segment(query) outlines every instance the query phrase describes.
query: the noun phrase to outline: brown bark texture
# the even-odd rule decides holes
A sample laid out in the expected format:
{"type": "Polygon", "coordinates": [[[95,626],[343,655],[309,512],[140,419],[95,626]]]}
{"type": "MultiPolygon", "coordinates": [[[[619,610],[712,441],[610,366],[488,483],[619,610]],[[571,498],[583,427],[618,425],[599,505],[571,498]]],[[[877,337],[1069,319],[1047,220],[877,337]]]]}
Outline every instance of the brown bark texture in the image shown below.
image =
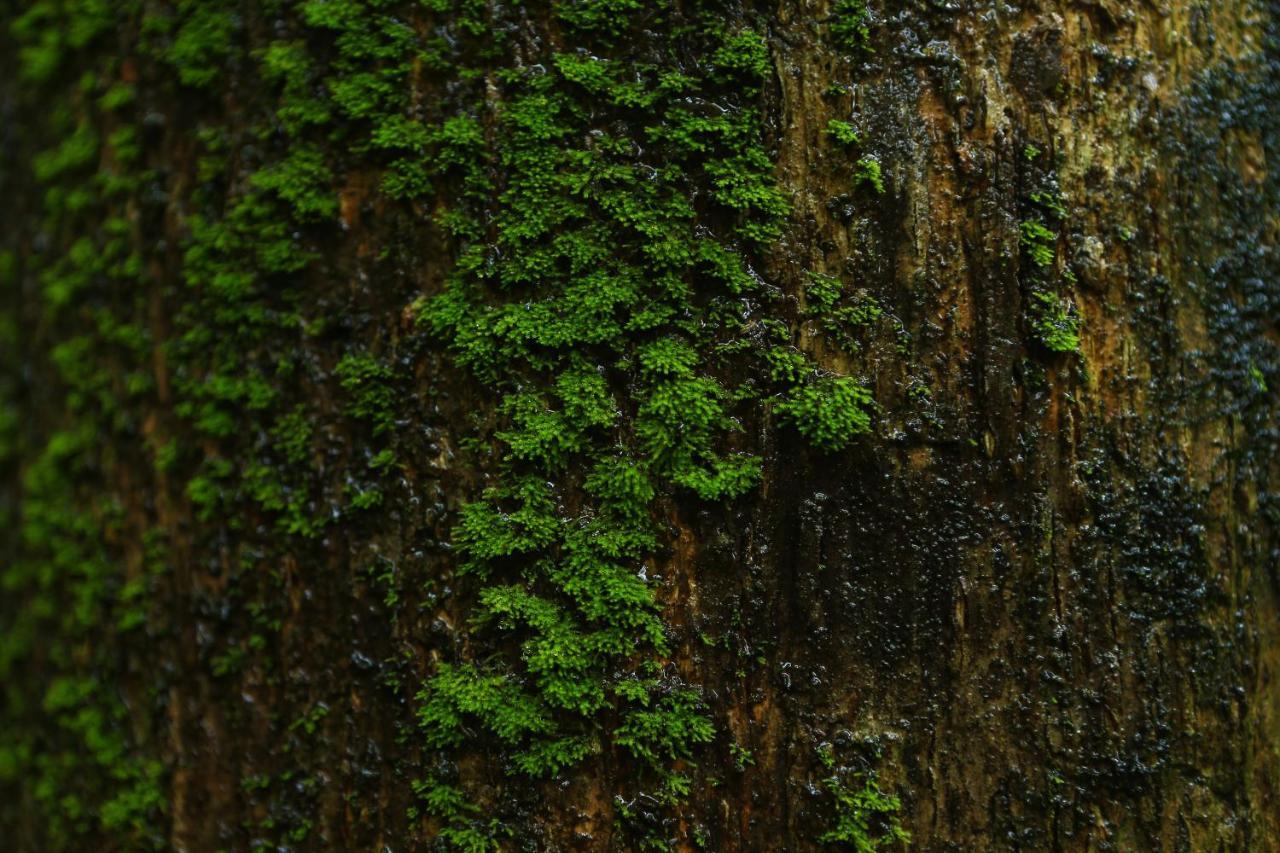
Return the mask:
{"type": "MultiPolygon", "coordinates": [[[[463,745],[436,748],[421,733],[422,689],[443,662],[522,659],[475,621],[482,580],[458,571],[458,512],[502,476],[475,439],[504,424],[496,393],[414,320],[459,262],[439,215],[460,177],[404,202],[385,192],[386,160],[317,130],[308,140],[332,173],[332,212],[285,228],[306,254],[258,296],[269,329],[242,353],[273,401],[260,409],[251,387],[230,397],[233,429],[210,428],[200,402],[216,380],[202,363],[201,314],[197,219],[249,192],[249,172],[295,144],[256,130],[282,78],[262,71],[270,44],[304,44],[317,63],[336,62],[342,46],[291,3],[241,2],[196,59],[215,70],[205,81],[144,45],[159,39],[172,54],[202,4],[147,0],[77,38],[75,4],[0,4],[9,27],[0,44],[0,313],[0,558],[3,562],[0,847],[12,850],[447,850],[450,825],[486,828],[494,847],[515,850],[811,850],[853,842],[833,834],[842,813],[865,815],[873,841],[897,821],[911,839],[883,846],[927,850],[1280,850],[1280,256],[1280,5],[1262,0],[1119,2],[1115,0],[871,0],[857,50],[832,46],[832,16],[855,5],[806,0],[721,5],[723,21],[763,34],[768,66],[756,101],[771,175],[787,204],[779,238],[749,252],[795,345],[821,372],[854,377],[872,393],[871,428],[837,451],[816,447],[765,403],[741,408],[734,449],[762,457],[760,482],[725,501],[660,487],[651,511],[661,544],[643,564],[669,636],[663,672],[696,690],[714,733],[668,763],[689,785],[680,797],[657,796],[659,773],[608,738],[620,723],[609,708],[587,719],[595,746],[571,767],[535,779],[514,771],[471,717],[463,745]],[[831,275],[878,310],[846,348],[808,310],[810,274],[831,275]],[[254,465],[298,410],[309,480],[272,493],[254,465]],[[425,777],[448,779],[477,804],[455,821],[422,801],[425,777]],[[127,278],[100,266],[59,295],[79,252],[107,260],[118,235],[127,278]],[[839,796],[870,781],[898,808],[840,810],[839,796]],[[127,157],[144,177],[120,190],[93,181],[127,157]],[[303,489],[317,529],[288,529],[292,490],[303,489]],[[59,49],[56,69],[29,72],[45,28],[59,49]],[[102,141],[77,166],[67,141],[84,132],[102,141]],[[201,488],[236,481],[251,485],[211,503],[201,488]],[[123,108],[100,106],[117,82],[133,93],[123,108]],[[857,128],[856,148],[841,142],[832,120],[857,128]],[[350,353],[373,353],[377,364],[362,374],[350,353]],[[361,409],[361,387],[387,391],[361,409]],[[395,466],[369,461],[393,446],[395,466]]],[[[503,62],[530,67],[576,47],[554,4],[461,4],[503,23],[503,62]]],[[[429,125],[458,73],[420,60],[393,82],[429,125]]],[[[362,4],[430,37],[440,3],[362,4]]],[[[486,71],[491,108],[500,114],[503,80],[486,71]]]]}

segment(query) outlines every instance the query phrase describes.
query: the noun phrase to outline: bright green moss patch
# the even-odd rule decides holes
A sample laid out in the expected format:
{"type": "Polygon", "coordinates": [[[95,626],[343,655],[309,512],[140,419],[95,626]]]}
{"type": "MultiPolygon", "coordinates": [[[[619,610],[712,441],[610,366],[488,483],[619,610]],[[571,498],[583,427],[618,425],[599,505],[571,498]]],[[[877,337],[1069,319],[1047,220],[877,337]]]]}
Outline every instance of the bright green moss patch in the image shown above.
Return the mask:
{"type": "Polygon", "coordinates": [[[805,293],[808,311],[813,314],[824,314],[832,310],[843,293],[843,285],[838,277],[829,274],[810,271],[805,284],[805,293]]]}
{"type": "Polygon", "coordinates": [[[846,146],[855,146],[861,143],[861,137],[851,123],[839,120],[833,119],[828,122],[826,130],[828,135],[837,142],[846,146]]]}
{"type": "Polygon", "coordinates": [[[1021,241],[1031,260],[1036,266],[1044,268],[1050,266],[1054,261],[1056,254],[1055,246],[1058,235],[1040,222],[1034,221],[1023,221],[1020,225],[1021,241]]]}
{"type": "Polygon", "coordinates": [[[883,194],[886,190],[882,170],[879,161],[871,157],[864,157],[859,159],[855,165],[853,176],[855,185],[867,184],[878,194],[883,194]]]}
{"type": "Polygon", "coordinates": [[[1046,223],[1053,220],[1061,221],[1067,218],[1068,212],[1052,172],[1045,170],[1048,164],[1041,164],[1040,150],[1029,144],[1026,149],[1029,170],[1039,188],[1027,193],[1024,206],[1026,217],[1019,224],[1020,245],[1031,266],[1024,276],[1029,285],[1028,304],[1026,314],[1033,338],[1042,347],[1054,353],[1080,352],[1080,318],[1073,308],[1069,299],[1058,291],[1076,280],[1069,267],[1062,269],[1057,252],[1061,235],[1046,223]]]}
{"type": "Polygon", "coordinates": [[[853,438],[870,430],[870,418],[867,409],[871,402],[870,391],[849,377],[824,377],[797,388],[774,407],[778,415],[789,422],[816,447],[830,451],[842,450],[853,438]]]}
{"type": "Polygon", "coordinates": [[[1067,210],[1060,196],[1054,192],[1042,191],[1037,191],[1029,194],[1029,199],[1059,220],[1067,218],[1067,210]]]}
{"type": "Polygon", "coordinates": [[[1032,311],[1036,332],[1039,339],[1047,348],[1055,352],[1078,352],[1080,344],[1079,331],[1079,318],[1068,307],[1062,298],[1054,294],[1041,291],[1036,291],[1031,294],[1035,302],[1032,311]]]}
{"type": "Polygon", "coordinates": [[[839,768],[831,748],[825,745],[818,750],[818,758],[829,775],[822,780],[822,785],[832,797],[835,805],[835,825],[818,838],[821,843],[851,845],[853,850],[870,851],[911,843],[911,835],[901,826],[897,813],[901,807],[900,799],[881,790],[873,773],[864,774],[850,773],[844,768],[839,768]]]}
{"type": "MultiPolygon", "coordinates": [[[[784,392],[784,417],[820,447],[838,447],[869,427],[869,395],[852,379],[809,382],[816,370],[799,351],[755,346],[751,338],[770,321],[743,310],[765,292],[752,258],[778,236],[786,209],[765,150],[759,96],[773,64],[761,32],[686,10],[682,26],[663,33],[635,30],[633,4],[564,3],[557,14],[586,50],[555,53],[537,67],[497,68],[486,76],[498,85],[429,127],[392,125],[386,144],[422,152],[426,171],[451,185],[441,223],[455,237],[458,261],[442,293],[420,305],[420,324],[496,394],[501,423],[492,433],[498,483],[462,510],[453,538],[463,571],[484,579],[477,611],[480,638],[517,642],[519,659],[495,658],[483,671],[464,661],[443,666],[420,692],[423,732],[432,746],[464,748],[467,728],[478,728],[508,746],[511,766],[530,775],[559,774],[607,741],[645,761],[663,797],[678,802],[690,780],[669,768],[714,735],[697,690],[654,677],[669,646],[645,566],[659,543],[651,512],[658,495],[683,493],[718,502],[746,494],[760,479],[763,463],[750,452],[728,449],[753,392],[726,381],[734,373],[759,376],[784,392]],[[601,713],[621,714],[619,727],[601,732],[592,721],[601,713]],[[564,472],[588,470],[580,485],[564,472]],[[704,57],[700,66],[679,57],[704,57]]],[[[839,283],[817,278],[811,302],[831,309],[840,297],[839,283]]],[[[669,11],[658,7],[645,25],[656,28],[669,11]]],[[[465,44],[470,26],[454,21],[455,34],[465,44]]],[[[783,325],[769,333],[789,342],[792,333],[783,325]]]]}

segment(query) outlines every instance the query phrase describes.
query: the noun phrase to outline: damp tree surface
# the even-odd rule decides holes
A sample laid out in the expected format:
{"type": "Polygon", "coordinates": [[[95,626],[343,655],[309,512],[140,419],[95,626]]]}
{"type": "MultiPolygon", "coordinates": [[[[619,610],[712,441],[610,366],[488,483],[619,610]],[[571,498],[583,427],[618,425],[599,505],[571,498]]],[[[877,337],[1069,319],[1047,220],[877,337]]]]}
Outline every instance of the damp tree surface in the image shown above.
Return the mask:
{"type": "Polygon", "coordinates": [[[1280,5],[1270,0],[791,1],[622,0],[0,0],[0,846],[10,850],[1165,850],[1280,850],[1280,256],[1280,5]]]}

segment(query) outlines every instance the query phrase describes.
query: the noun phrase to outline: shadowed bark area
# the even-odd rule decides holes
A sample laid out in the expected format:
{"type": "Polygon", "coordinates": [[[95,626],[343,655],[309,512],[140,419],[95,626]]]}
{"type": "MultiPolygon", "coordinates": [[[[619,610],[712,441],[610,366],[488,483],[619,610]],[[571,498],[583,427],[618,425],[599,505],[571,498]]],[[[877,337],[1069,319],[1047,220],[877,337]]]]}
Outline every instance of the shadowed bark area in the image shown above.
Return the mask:
{"type": "Polygon", "coordinates": [[[211,2],[0,2],[0,359],[0,844],[16,850],[219,849],[806,850],[865,844],[927,850],[1280,850],[1280,329],[1280,189],[1280,5],[1262,0],[1120,4],[1111,0],[907,2],[211,2]],[[637,269],[639,304],[609,303],[596,322],[626,329],[558,355],[525,343],[564,319],[560,303],[518,341],[519,310],[481,331],[491,307],[536,309],[599,269],[602,295],[637,269]],[[618,537],[599,585],[653,599],[594,616],[565,572],[579,531],[618,537]],[[605,459],[639,460],[641,511],[592,483],[605,459]],[[659,393],[688,367],[706,393],[653,420],[659,393]],[[535,499],[502,488],[546,485],[552,534],[518,526],[535,499]],[[547,636],[565,641],[553,667],[568,687],[536,668],[547,636]],[[670,445],[644,444],[649,419],[671,427],[670,445]],[[725,415],[697,447],[701,406],[725,415]],[[481,506],[495,542],[465,528],[481,506]],[[687,341],[657,369],[658,342],[687,341]],[[572,418],[604,399],[589,429],[572,418]],[[539,160],[527,137],[564,159],[539,160]]]}

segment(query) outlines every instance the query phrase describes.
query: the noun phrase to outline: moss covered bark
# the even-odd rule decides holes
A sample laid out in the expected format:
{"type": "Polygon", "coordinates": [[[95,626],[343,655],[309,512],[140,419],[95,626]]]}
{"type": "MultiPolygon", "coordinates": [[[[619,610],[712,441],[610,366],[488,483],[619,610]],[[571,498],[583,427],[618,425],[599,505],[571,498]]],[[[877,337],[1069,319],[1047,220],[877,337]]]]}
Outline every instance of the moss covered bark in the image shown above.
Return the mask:
{"type": "Polygon", "coordinates": [[[0,190],[0,550],[0,833],[15,849],[876,849],[1268,849],[1280,843],[1280,560],[1276,396],[1280,381],[1280,266],[1276,253],[1280,8],[1261,0],[1132,7],[1103,0],[984,3],[284,0],[38,0],[0,5],[0,190]]]}

